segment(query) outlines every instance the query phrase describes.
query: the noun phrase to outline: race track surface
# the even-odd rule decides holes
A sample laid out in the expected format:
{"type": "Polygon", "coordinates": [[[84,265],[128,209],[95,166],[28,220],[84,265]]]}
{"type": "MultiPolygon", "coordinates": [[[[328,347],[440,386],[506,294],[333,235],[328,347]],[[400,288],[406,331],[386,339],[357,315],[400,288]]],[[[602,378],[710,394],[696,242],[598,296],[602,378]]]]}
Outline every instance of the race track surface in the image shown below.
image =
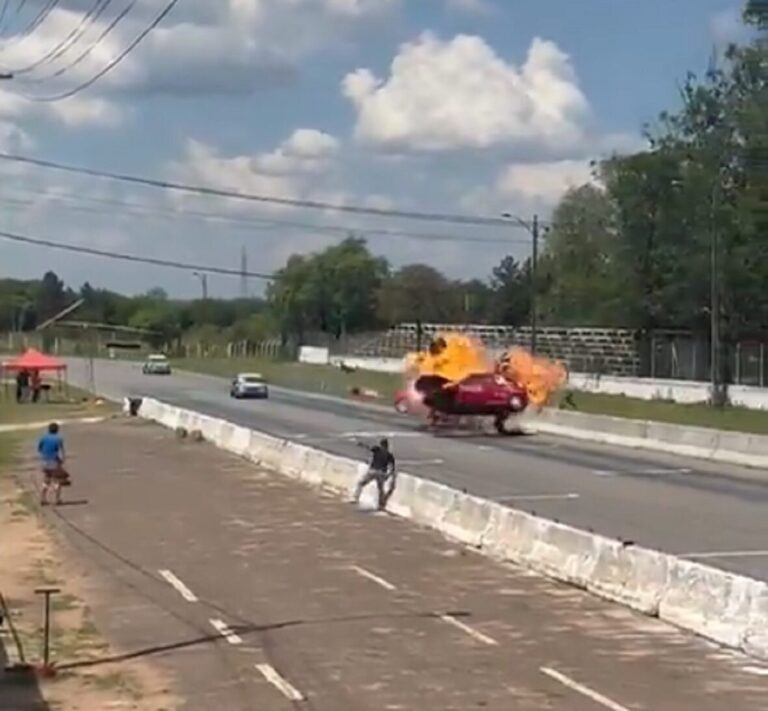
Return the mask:
{"type": "MultiPolygon", "coordinates": [[[[334,495],[270,473],[208,445],[175,438],[174,433],[142,421],[124,420],[68,428],[67,443],[77,469],[63,506],[42,512],[85,567],[95,622],[118,651],[77,665],[121,664],[137,658],[159,666],[184,711],[704,711],[760,711],[768,694],[768,669],[742,655],[719,648],[671,626],[447,542],[441,535],[397,518],[360,509],[334,495]]],[[[31,485],[37,468],[31,451],[23,480],[31,485]]]]}
{"type": "MultiPolygon", "coordinates": [[[[761,471],[644,451],[597,445],[548,436],[505,437],[464,433],[434,435],[421,430],[419,423],[388,409],[272,387],[270,400],[236,401],[229,397],[227,379],[178,372],[169,377],[142,375],[139,363],[97,361],[95,368],[97,389],[107,397],[148,396],[342,455],[359,458],[366,453],[354,444],[356,439],[372,442],[384,435],[390,437],[400,469],[554,520],[761,579],[768,579],[768,477],[761,471]]],[[[70,381],[77,386],[87,384],[85,362],[71,360],[70,381]]]]}

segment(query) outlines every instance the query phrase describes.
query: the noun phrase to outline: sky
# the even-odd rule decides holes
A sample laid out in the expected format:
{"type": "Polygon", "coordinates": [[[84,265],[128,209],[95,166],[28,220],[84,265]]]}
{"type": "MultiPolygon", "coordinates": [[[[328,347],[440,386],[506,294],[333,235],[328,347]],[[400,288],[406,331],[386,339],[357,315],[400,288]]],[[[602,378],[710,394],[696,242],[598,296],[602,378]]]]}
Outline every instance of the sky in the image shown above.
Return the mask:
{"type": "MultiPolygon", "coordinates": [[[[739,0],[239,0],[179,0],[163,21],[110,72],[70,98],[56,99],[82,86],[123,52],[167,5],[168,0],[0,0],[8,6],[0,25],[0,71],[14,72],[14,79],[0,82],[0,151],[95,168],[272,197],[389,209],[497,217],[506,212],[529,221],[534,213],[546,219],[565,191],[590,179],[589,161],[642,148],[642,127],[678,103],[678,88],[688,71],[703,72],[714,52],[742,36],[739,0]],[[53,7],[40,23],[34,21],[42,9],[53,7]]],[[[526,258],[531,250],[529,233],[517,225],[489,227],[420,222],[180,194],[61,173],[0,161],[0,230],[61,243],[238,270],[244,247],[249,271],[271,274],[293,254],[317,251],[355,231],[395,267],[414,262],[429,263],[454,278],[485,278],[505,254],[526,258]]],[[[0,275],[35,279],[51,268],[75,288],[85,281],[131,294],[159,286],[178,298],[199,295],[201,284],[191,273],[0,241],[0,275]]],[[[211,296],[234,297],[242,290],[239,278],[210,274],[208,284],[211,296]]],[[[261,294],[265,282],[249,278],[248,293],[261,294]]]]}

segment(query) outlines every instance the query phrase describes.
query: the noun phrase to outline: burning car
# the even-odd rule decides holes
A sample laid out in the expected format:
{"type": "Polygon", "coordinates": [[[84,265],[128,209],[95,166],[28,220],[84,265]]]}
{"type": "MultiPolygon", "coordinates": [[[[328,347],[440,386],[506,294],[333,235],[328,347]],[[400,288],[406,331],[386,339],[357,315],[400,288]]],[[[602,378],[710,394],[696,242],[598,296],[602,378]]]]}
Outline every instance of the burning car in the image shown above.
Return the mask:
{"type": "Polygon", "coordinates": [[[397,393],[395,400],[395,409],[402,414],[417,414],[425,411],[430,424],[436,426],[447,417],[449,421],[464,417],[491,417],[498,432],[505,433],[507,420],[512,416],[522,413],[528,405],[529,399],[525,389],[514,384],[498,374],[488,373],[475,373],[455,382],[438,375],[427,375],[417,378],[410,387],[397,393]]]}

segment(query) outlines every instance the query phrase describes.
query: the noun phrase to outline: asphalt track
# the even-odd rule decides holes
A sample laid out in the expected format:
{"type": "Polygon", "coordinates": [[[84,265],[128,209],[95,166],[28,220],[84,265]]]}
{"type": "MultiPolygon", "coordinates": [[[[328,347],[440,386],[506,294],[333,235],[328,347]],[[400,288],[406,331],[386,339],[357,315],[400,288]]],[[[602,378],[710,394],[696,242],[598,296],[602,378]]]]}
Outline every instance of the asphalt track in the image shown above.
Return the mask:
{"type": "MultiPolygon", "coordinates": [[[[177,439],[172,432],[137,420],[124,420],[68,428],[68,445],[77,467],[73,487],[65,495],[65,506],[41,512],[65,543],[68,564],[83,572],[92,617],[115,651],[85,659],[69,659],[55,646],[61,673],[118,670],[131,679],[133,660],[143,660],[162,672],[161,682],[180,711],[422,711],[766,711],[768,669],[740,654],[719,648],[682,631],[513,566],[487,559],[409,522],[349,505],[335,495],[274,475],[213,447],[177,439]]],[[[38,469],[31,450],[21,479],[31,486],[38,469]]]]}
{"type": "MultiPolygon", "coordinates": [[[[269,401],[236,401],[229,398],[226,379],[180,372],[169,377],[143,376],[137,363],[98,361],[95,367],[97,391],[108,397],[149,396],[183,407],[227,419],[238,424],[346,456],[365,456],[355,443],[357,439],[372,441],[386,434],[392,440],[399,468],[554,520],[761,579],[768,579],[768,476],[759,471],[663,454],[598,445],[542,435],[519,437],[462,433],[435,435],[420,430],[419,423],[383,408],[272,387],[269,401]]],[[[70,382],[83,386],[87,381],[84,361],[71,361],[70,382]]]]}

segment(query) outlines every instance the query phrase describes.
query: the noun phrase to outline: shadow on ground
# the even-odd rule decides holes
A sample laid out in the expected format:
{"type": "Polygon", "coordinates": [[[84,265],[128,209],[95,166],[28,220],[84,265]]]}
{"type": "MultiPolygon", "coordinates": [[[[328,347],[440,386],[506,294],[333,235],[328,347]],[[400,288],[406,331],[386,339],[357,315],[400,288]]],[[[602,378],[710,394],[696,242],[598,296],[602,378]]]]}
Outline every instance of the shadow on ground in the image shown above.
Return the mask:
{"type": "Polygon", "coordinates": [[[8,671],[9,657],[7,650],[7,645],[14,645],[6,626],[2,626],[0,630],[0,710],[5,711],[49,711],[50,707],[43,698],[38,679],[33,671],[8,671]]]}

